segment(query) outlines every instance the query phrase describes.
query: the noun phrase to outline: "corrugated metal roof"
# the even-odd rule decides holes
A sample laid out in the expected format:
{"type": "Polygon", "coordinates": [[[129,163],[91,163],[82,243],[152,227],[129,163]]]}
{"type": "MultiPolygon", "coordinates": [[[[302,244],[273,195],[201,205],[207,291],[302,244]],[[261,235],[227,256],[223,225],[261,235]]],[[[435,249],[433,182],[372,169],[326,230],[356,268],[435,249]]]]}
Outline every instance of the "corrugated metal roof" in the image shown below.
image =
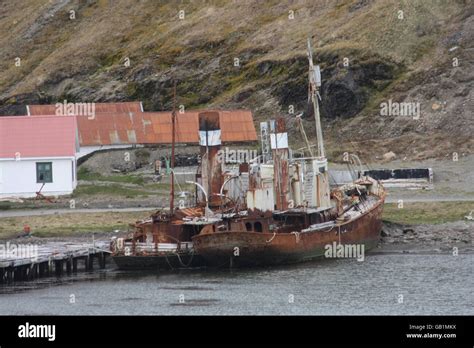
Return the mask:
{"type": "MultiPolygon", "coordinates": [[[[139,102],[128,102],[106,103],[94,103],[95,113],[122,113],[131,112],[136,113],[143,112],[142,103],[138,101],[139,102]]],[[[51,105],[28,105],[27,108],[29,115],[33,116],[40,115],[56,115],[57,108],[55,103],[51,105]]]]}
{"type": "MultiPolygon", "coordinates": [[[[171,112],[142,112],[141,102],[126,102],[122,103],[95,103],[95,117],[77,116],[80,144],[84,146],[122,144],[169,144],[172,140],[171,112]]],[[[221,138],[223,142],[235,142],[256,141],[257,137],[252,114],[250,110],[234,110],[228,111],[214,110],[219,112],[222,133],[221,138]]],[[[178,112],[176,126],[176,143],[198,143],[198,114],[205,110],[190,110],[182,114],[178,112]]],[[[56,105],[29,105],[29,114],[35,116],[39,114],[49,114],[54,115],[56,111],[56,105]]]]}
{"type": "Polygon", "coordinates": [[[35,157],[45,157],[74,156],[76,152],[76,122],[75,117],[53,116],[39,116],[35,117],[23,116],[13,116],[9,117],[0,117],[0,158],[16,158],[18,153],[20,158],[35,157]]]}
{"type": "MultiPolygon", "coordinates": [[[[170,144],[172,140],[172,133],[171,112],[146,112],[142,113],[123,113],[97,114],[94,119],[79,115],[77,119],[81,146],[124,144],[170,144]]],[[[238,110],[234,111],[219,111],[223,142],[233,142],[256,141],[257,136],[251,111],[247,110],[238,110]]],[[[177,113],[176,120],[176,143],[198,143],[198,115],[200,111],[188,111],[182,114],[177,113]]]]}

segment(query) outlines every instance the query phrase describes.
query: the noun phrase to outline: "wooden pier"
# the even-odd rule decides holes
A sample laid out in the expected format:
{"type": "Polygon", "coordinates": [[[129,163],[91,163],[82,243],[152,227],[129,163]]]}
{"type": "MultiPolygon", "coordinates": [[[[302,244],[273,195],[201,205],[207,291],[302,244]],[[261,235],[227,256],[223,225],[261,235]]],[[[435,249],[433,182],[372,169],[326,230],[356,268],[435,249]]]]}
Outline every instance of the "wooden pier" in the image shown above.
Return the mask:
{"type": "Polygon", "coordinates": [[[58,276],[75,273],[80,269],[91,272],[94,268],[94,259],[99,268],[103,269],[106,265],[106,258],[109,253],[107,242],[97,242],[93,244],[54,242],[38,245],[26,243],[19,243],[9,242],[2,245],[2,250],[0,250],[0,283],[7,283],[15,281],[19,281],[32,280],[41,277],[54,276],[58,276]]]}

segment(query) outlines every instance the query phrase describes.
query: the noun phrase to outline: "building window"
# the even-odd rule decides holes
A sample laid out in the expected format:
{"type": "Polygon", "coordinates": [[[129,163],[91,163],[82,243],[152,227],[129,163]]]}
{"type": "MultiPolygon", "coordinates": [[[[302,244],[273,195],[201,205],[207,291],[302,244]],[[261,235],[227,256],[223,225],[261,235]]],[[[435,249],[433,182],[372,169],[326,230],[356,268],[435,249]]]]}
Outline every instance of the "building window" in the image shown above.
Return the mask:
{"type": "Polygon", "coordinates": [[[36,165],[37,183],[52,183],[52,162],[37,162],[36,165]]]}

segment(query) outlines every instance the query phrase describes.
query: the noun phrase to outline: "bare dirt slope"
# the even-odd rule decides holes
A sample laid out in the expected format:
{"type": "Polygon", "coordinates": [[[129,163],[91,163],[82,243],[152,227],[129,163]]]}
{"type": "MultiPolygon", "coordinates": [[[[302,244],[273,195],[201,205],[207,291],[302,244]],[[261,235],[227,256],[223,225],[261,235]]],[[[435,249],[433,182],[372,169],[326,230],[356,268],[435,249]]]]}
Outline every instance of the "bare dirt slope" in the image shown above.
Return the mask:
{"type": "MultiPolygon", "coordinates": [[[[179,102],[189,109],[198,107],[251,108],[259,121],[285,114],[291,128],[294,116],[287,114],[292,104],[296,113],[306,109],[307,81],[306,37],[311,37],[315,50],[315,57],[323,69],[322,108],[330,159],[335,160],[345,151],[356,151],[370,162],[390,150],[402,158],[418,159],[440,157],[452,152],[473,153],[473,59],[474,7],[471,0],[422,0],[400,1],[392,0],[276,1],[193,1],[189,2],[80,0],[2,2],[0,8],[0,114],[24,114],[26,103],[49,103],[63,100],[92,102],[97,101],[143,100],[146,110],[170,109],[172,78],[178,81],[179,102]],[[422,116],[418,120],[405,116],[380,116],[380,103],[390,99],[396,102],[420,103],[422,116]]],[[[301,137],[292,136],[293,145],[300,145],[301,137]]],[[[308,133],[312,129],[311,117],[307,116],[308,133]]]]}

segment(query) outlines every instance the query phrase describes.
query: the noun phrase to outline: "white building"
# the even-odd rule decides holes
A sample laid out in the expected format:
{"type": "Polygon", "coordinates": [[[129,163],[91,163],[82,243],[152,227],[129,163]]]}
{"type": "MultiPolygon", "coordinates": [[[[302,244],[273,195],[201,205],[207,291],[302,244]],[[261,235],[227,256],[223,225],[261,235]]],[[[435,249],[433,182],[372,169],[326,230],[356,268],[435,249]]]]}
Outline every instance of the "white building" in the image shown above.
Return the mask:
{"type": "Polygon", "coordinates": [[[77,186],[76,155],[79,151],[79,145],[76,121],[75,117],[67,116],[39,116],[35,117],[21,116],[8,117],[0,117],[0,199],[23,197],[21,198],[36,197],[37,191],[46,196],[54,196],[72,193],[77,186]]]}

